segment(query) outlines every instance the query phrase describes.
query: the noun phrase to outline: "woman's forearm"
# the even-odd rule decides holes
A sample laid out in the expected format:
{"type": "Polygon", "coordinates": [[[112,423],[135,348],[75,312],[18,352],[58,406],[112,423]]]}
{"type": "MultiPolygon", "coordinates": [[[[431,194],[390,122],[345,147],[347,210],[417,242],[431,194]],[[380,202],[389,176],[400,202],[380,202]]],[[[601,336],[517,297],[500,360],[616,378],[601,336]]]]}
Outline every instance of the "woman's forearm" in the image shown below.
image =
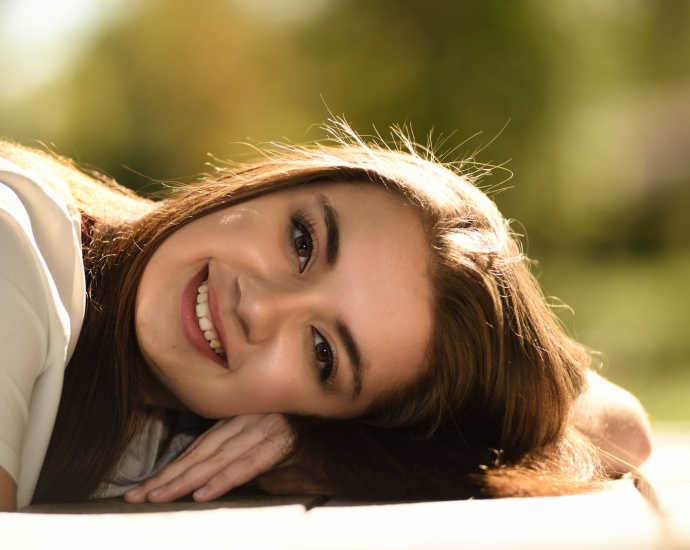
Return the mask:
{"type": "Polygon", "coordinates": [[[575,403],[573,424],[599,448],[602,462],[608,474],[615,475],[626,473],[639,466],[646,461],[652,450],[650,425],[646,412],[638,400],[633,395],[599,376],[595,373],[589,372],[589,388],[575,403]]]}

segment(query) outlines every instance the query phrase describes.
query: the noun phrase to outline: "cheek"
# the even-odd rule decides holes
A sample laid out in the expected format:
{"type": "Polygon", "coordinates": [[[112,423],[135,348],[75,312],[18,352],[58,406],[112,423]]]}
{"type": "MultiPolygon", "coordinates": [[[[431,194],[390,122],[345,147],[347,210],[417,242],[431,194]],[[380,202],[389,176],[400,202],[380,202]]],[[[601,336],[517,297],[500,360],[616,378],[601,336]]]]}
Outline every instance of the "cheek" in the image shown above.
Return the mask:
{"type": "Polygon", "coordinates": [[[159,250],[162,256],[176,256],[181,259],[198,254],[211,248],[240,247],[249,245],[264,238],[269,230],[269,220],[254,209],[241,208],[230,212],[222,211],[210,214],[182,228],[165,241],[159,250]]]}
{"type": "Polygon", "coordinates": [[[134,315],[136,339],[140,348],[145,355],[152,353],[160,353],[175,342],[173,336],[176,318],[176,312],[175,305],[172,300],[166,301],[164,291],[171,290],[167,285],[161,293],[164,280],[155,265],[151,265],[140,282],[135,301],[135,311],[134,315]],[[163,282],[155,285],[156,280],[163,282]]]}
{"type": "Polygon", "coordinates": [[[269,268],[273,259],[277,258],[280,253],[280,237],[284,235],[276,219],[270,219],[252,212],[251,215],[244,213],[239,213],[227,221],[228,216],[223,217],[199,237],[196,246],[204,245],[209,256],[215,257],[225,260],[238,269],[255,269],[264,270],[269,268]]]}
{"type": "Polygon", "coordinates": [[[310,372],[304,358],[305,353],[301,350],[298,337],[285,337],[269,345],[255,348],[243,361],[235,375],[240,384],[239,391],[249,406],[256,407],[263,412],[294,412],[305,406],[305,402],[313,388],[315,378],[309,379],[310,372]]]}
{"type": "Polygon", "coordinates": [[[160,325],[154,322],[153,316],[150,313],[150,308],[147,308],[145,303],[141,305],[137,299],[137,304],[135,310],[135,332],[138,343],[145,355],[151,342],[154,342],[161,339],[160,329],[160,325]]]}

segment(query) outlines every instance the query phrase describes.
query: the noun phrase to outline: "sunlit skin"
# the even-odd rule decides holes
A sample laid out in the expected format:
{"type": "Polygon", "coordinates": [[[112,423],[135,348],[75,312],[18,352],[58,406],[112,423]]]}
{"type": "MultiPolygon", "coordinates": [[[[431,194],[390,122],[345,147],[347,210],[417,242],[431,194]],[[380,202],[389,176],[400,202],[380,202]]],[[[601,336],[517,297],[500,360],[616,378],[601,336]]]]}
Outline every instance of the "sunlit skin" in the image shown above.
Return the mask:
{"type": "Polygon", "coordinates": [[[154,253],[144,271],[137,294],[135,318],[137,339],[155,381],[149,392],[154,405],[175,403],[208,418],[222,418],[240,414],[276,412],[350,417],[364,411],[375,397],[415,381],[424,365],[432,327],[427,245],[416,211],[397,196],[372,184],[314,184],[262,196],[199,218],[172,234],[154,253]],[[209,299],[212,320],[221,337],[227,360],[221,359],[190,337],[189,321],[185,329],[184,313],[196,297],[196,286],[190,299],[191,283],[208,269],[209,299]],[[351,353],[347,353],[342,325],[349,329],[361,352],[362,374],[361,393],[355,389],[351,353]],[[327,231],[327,219],[340,230],[337,258],[328,258],[326,242],[333,244],[333,231],[327,231]],[[308,244],[308,224],[313,228],[312,250],[308,244]],[[324,352],[330,345],[334,361],[324,352]]]}

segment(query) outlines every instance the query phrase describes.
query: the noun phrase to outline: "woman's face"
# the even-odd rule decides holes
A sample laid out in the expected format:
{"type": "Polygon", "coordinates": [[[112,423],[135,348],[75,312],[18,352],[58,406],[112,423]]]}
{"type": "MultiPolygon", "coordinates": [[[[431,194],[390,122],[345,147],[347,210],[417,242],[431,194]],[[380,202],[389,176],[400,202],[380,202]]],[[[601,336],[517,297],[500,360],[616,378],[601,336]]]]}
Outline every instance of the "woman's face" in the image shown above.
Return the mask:
{"type": "Polygon", "coordinates": [[[249,413],[270,412],[350,417],[364,411],[374,398],[415,380],[425,359],[432,326],[430,290],[427,276],[428,254],[424,234],[415,211],[392,193],[371,184],[314,184],[262,196],[199,218],[173,233],[153,254],[144,271],[136,298],[135,324],[138,343],[158,385],[151,392],[162,404],[171,395],[189,409],[210,419],[249,413]]]}

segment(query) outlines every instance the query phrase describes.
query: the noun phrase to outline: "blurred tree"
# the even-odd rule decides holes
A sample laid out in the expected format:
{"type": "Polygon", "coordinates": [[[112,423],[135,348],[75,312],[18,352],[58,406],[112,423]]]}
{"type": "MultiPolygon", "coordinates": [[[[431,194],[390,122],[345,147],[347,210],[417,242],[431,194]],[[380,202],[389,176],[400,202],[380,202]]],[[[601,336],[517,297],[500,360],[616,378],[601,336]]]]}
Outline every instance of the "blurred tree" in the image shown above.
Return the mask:
{"type": "Polygon", "coordinates": [[[372,3],[361,0],[334,2],[331,10],[309,25],[287,26],[256,16],[232,2],[172,0],[152,3],[142,15],[105,34],[58,86],[52,86],[26,104],[39,105],[32,125],[23,113],[23,130],[18,137],[43,136],[58,144],[61,150],[102,168],[135,188],[143,182],[121,167],[122,163],[153,178],[168,178],[198,173],[207,151],[224,158],[237,150],[229,144],[249,138],[253,143],[281,137],[301,141],[308,126],[327,117],[327,107],[337,114],[344,113],[361,132],[370,132],[374,124],[386,135],[389,124],[411,121],[423,140],[433,126],[437,136],[459,130],[455,144],[482,130],[487,133],[459,151],[466,154],[492,139],[512,117],[511,125],[492,148],[492,157],[504,162],[521,145],[542,108],[546,67],[537,47],[524,37],[524,25],[529,25],[530,12],[521,1],[504,6],[480,2],[467,3],[390,1],[372,3]],[[47,130],[44,112],[62,113],[47,130]]]}
{"type": "Polygon", "coordinates": [[[514,0],[506,3],[481,0],[151,0],[119,0],[133,13],[102,33],[62,76],[34,93],[0,100],[0,134],[19,140],[37,138],[54,144],[60,152],[101,168],[134,189],[158,190],[150,180],[187,179],[207,169],[208,154],[240,161],[258,156],[255,150],[237,143],[259,144],[269,140],[301,142],[325,136],[311,126],[325,120],[330,112],[344,114],[360,133],[380,132],[385,139],[390,124],[409,122],[422,144],[432,127],[441,152],[455,149],[449,158],[466,158],[494,139],[476,160],[507,164],[516,177],[499,170],[481,185],[518,188],[494,195],[503,213],[524,223],[528,231],[530,255],[545,260],[544,283],[579,312],[579,327],[567,312],[562,319],[584,343],[609,352],[614,378],[640,392],[662,418],[690,418],[690,407],[679,400],[666,402],[664,391],[680,393],[690,385],[690,345],[685,337],[690,290],[684,283],[690,270],[690,45],[690,0],[514,0]]]}
{"type": "Polygon", "coordinates": [[[682,236],[688,226],[679,204],[686,205],[690,169],[685,152],[690,141],[690,106],[684,81],[690,74],[685,14],[690,3],[640,0],[634,3],[518,0],[508,3],[472,1],[356,0],[255,0],[149,0],[138,13],[104,34],[61,79],[19,103],[1,110],[2,132],[17,139],[39,138],[56,144],[61,152],[103,169],[131,187],[153,189],[149,179],[186,178],[203,171],[207,152],[222,158],[242,159],[252,152],[235,144],[246,141],[254,144],[270,140],[302,141],[323,135],[306,129],[332,113],[345,115],[361,133],[373,132],[372,124],[386,137],[388,125],[409,121],[421,142],[432,127],[438,142],[456,132],[440,150],[457,148],[452,157],[469,156],[502,132],[478,160],[507,164],[517,176],[506,185],[507,172],[499,171],[483,185],[517,186],[520,190],[497,194],[496,200],[508,217],[520,219],[528,227],[532,252],[623,249],[645,251],[688,243],[682,236]],[[310,17],[290,16],[290,9],[314,12],[310,17]],[[483,133],[463,145],[464,139],[483,133]]]}

